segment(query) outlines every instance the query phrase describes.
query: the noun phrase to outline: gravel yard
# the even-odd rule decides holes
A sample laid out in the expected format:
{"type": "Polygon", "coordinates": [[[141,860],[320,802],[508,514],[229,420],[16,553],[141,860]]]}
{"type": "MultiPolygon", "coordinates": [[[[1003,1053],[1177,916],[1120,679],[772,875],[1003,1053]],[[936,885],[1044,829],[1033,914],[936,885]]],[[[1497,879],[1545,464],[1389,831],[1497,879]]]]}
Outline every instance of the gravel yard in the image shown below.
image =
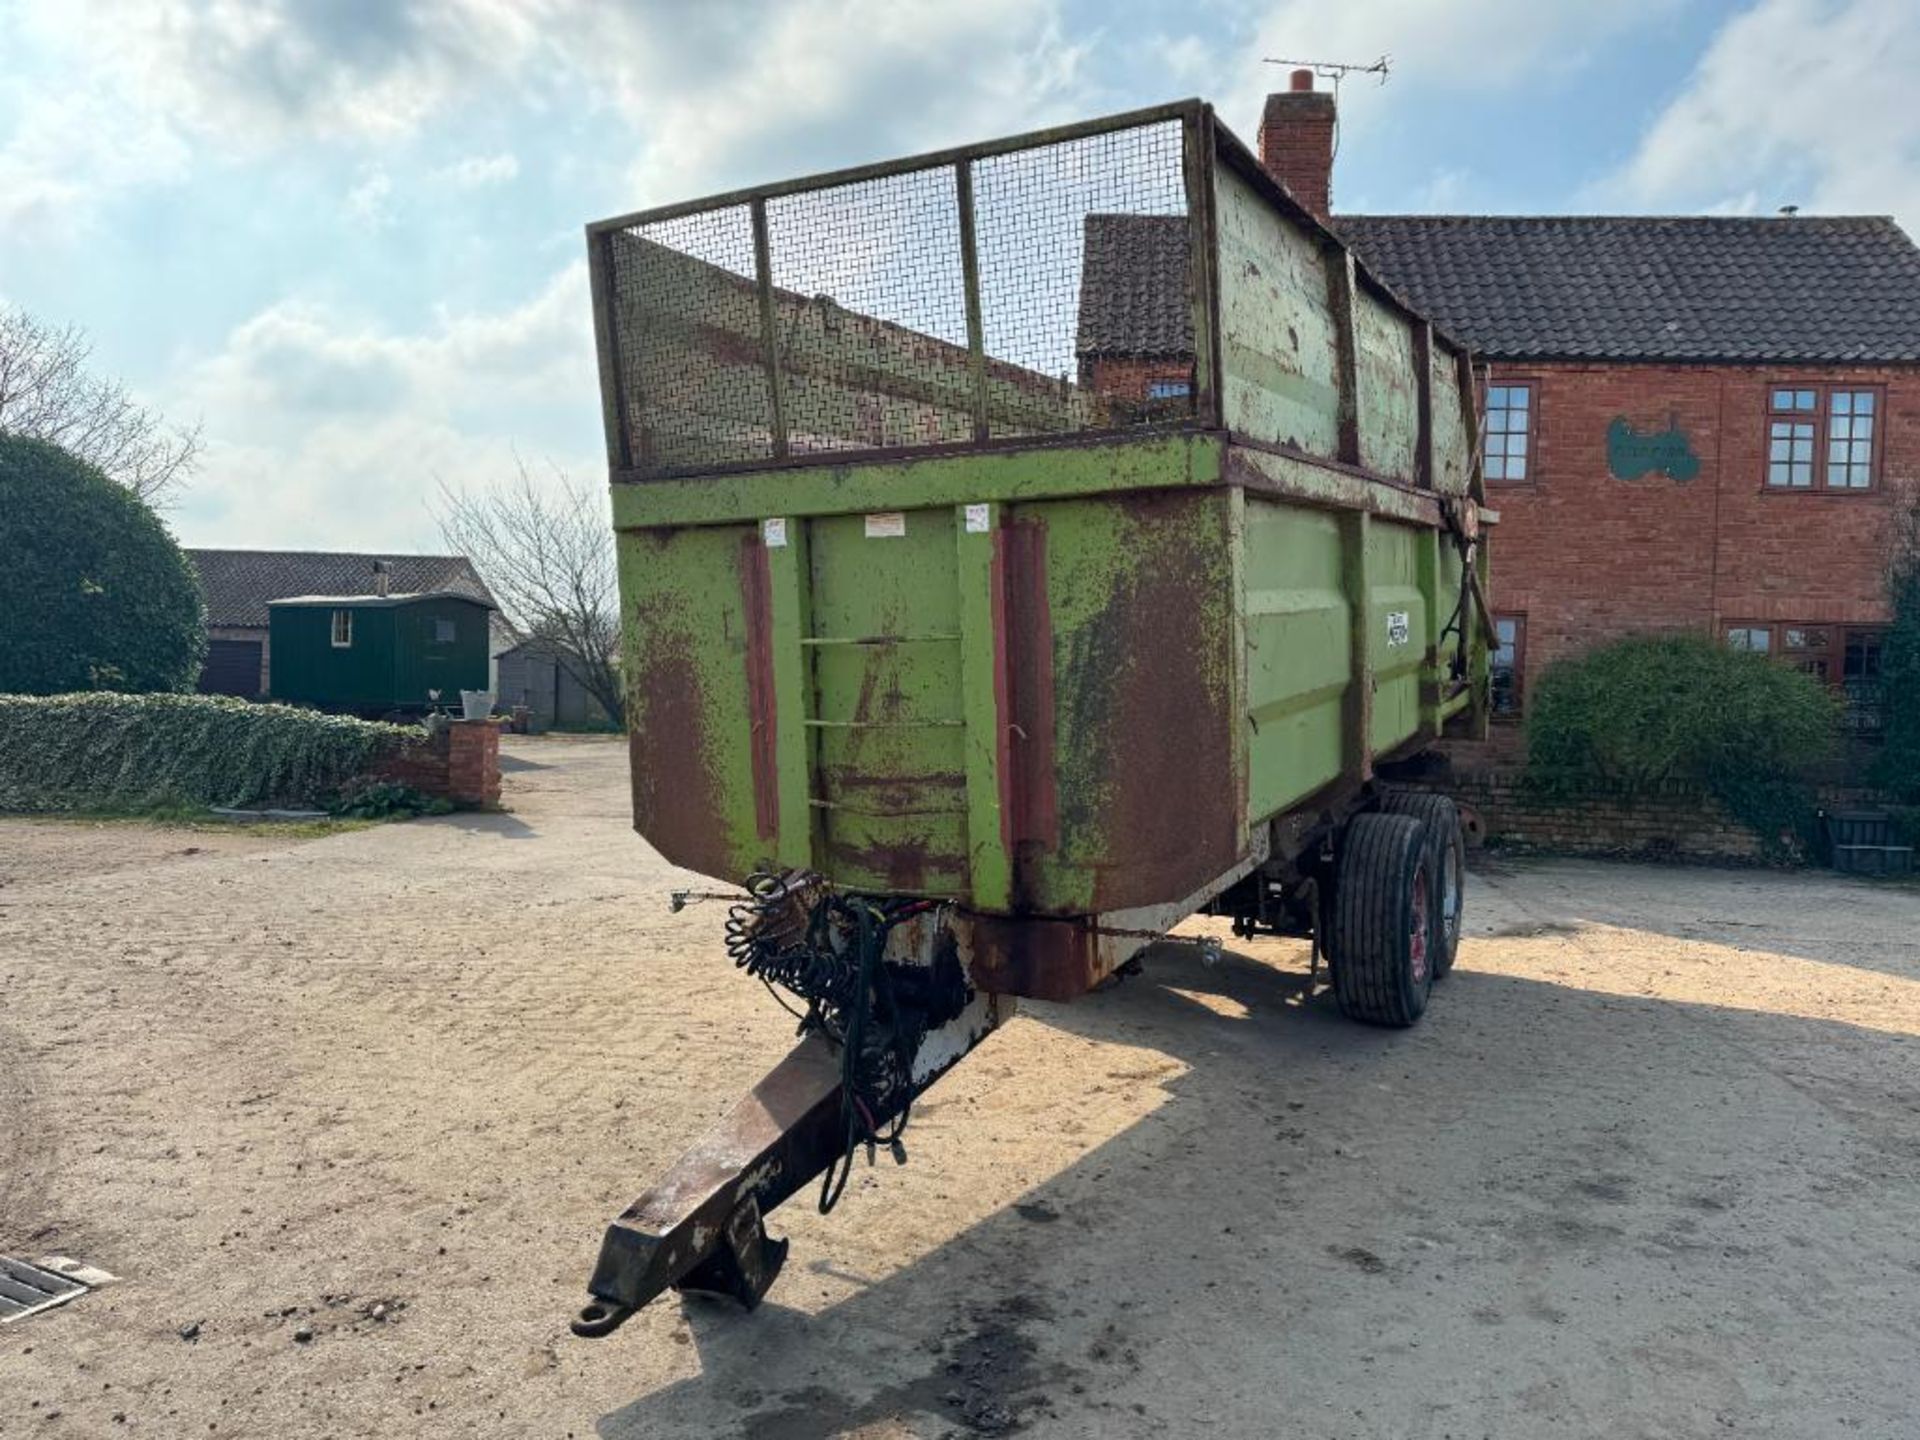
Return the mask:
{"type": "Polygon", "coordinates": [[[1156,948],[1143,976],[1069,1007],[1032,1005],[916,1107],[907,1168],[862,1169],[831,1218],[801,1197],[771,1220],[794,1250],[769,1302],[751,1318],[668,1298],[597,1344],[566,1334],[605,1223],[785,1049],[791,1021],[721,953],[719,905],[667,911],[675,875],[628,827],[625,749],[610,741],[508,741],[507,814],[411,821],[310,840],[0,820],[0,1253],[74,1255],[123,1281],[0,1331],[0,1434],[31,1436],[917,1436],[1669,1437],[1682,1435],[1912,1437],[1920,1418],[1920,890],[1797,874],[1543,862],[1493,864],[1473,876],[1461,962],[1413,1032],[1360,1030],[1305,993],[1305,946],[1259,941],[1206,969],[1190,947],[1156,948]]]}

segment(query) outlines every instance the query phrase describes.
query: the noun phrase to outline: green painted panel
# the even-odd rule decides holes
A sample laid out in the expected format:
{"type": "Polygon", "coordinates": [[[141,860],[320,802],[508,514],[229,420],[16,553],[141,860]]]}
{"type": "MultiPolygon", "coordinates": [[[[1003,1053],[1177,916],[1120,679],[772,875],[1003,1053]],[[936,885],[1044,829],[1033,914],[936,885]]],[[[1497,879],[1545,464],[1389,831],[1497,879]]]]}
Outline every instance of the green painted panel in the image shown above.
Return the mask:
{"type": "Polygon", "coordinates": [[[1432,422],[1435,463],[1434,488],[1446,494],[1461,495],[1468,493],[1472,455],[1467,442],[1455,353],[1451,348],[1436,340],[1430,358],[1432,377],[1432,422]]]}
{"type": "Polygon", "coordinates": [[[1422,587],[1421,549],[1431,532],[1377,518],[1369,528],[1368,548],[1369,616],[1374,683],[1371,712],[1370,741],[1375,754],[1392,750],[1418,735],[1421,727],[1421,677],[1432,633],[1432,607],[1422,587]]]}
{"type": "Polygon", "coordinates": [[[1264,819],[1339,777],[1342,760],[1341,709],[1351,668],[1348,604],[1343,590],[1340,524],[1337,514],[1251,498],[1246,502],[1245,539],[1249,817],[1264,819]]]}
{"type": "MultiPolygon", "coordinates": [[[[401,702],[395,688],[395,611],[392,607],[312,606],[275,606],[270,609],[271,690],[273,699],[336,709],[386,709],[401,702]],[[351,644],[337,647],[331,642],[335,607],[352,613],[351,644]]],[[[424,696],[408,703],[424,703],[424,696]]]]}
{"type": "Polygon", "coordinates": [[[430,693],[437,690],[444,705],[457,706],[462,690],[486,690],[489,676],[488,637],[490,611],[476,603],[449,597],[425,599],[394,608],[394,695],[401,704],[426,704],[430,693]]]}
{"type": "Polygon", "coordinates": [[[859,887],[934,895],[962,895],[967,877],[966,774],[957,565],[951,509],[821,517],[808,522],[812,631],[805,644],[811,655],[823,869],[859,887]]]}
{"type": "MultiPolygon", "coordinates": [[[[1246,847],[1238,782],[1238,674],[1232,644],[1238,634],[1230,491],[1215,490],[1063,501],[1015,509],[1013,520],[1043,529],[1053,688],[1053,745],[1058,837],[1021,853],[1026,899],[1037,909],[1064,914],[1175,900],[1232,866],[1246,847]]],[[[1027,643],[1017,630],[1008,644],[1027,643]]]]}
{"type": "Polygon", "coordinates": [[[1410,484],[1415,479],[1418,430],[1418,390],[1411,323],[1405,313],[1383,301],[1362,287],[1355,294],[1356,363],[1359,387],[1359,435],[1361,464],[1383,474],[1410,484]]]}
{"type": "Polygon", "coordinates": [[[617,529],[752,522],[768,517],[890,511],[906,506],[954,506],[983,501],[1013,502],[1141,489],[1213,485],[1221,478],[1224,446],[1217,437],[1173,433],[1158,438],[969,451],[879,463],[810,466],[780,471],[754,471],[695,478],[616,482],[612,488],[613,521],[617,529]]]}
{"type": "Polygon", "coordinates": [[[969,889],[974,904],[987,909],[1004,910],[1012,908],[1014,879],[1007,837],[1007,818],[1001,795],[1001,672],[996,618],[1004,601],[998,592],[1000,568],[995,559],[1006,507],[982,503],[960,509],[960,523],[955,526],[955,566],[962,710],[965,723],[962,742],[967,822],[969,889]]]}
{"type": "Polygon", "coordinates": [[[1227,428],[1263,442],[1293,444],[1308,452],[1329,457],[1337,453],[1337,329],[1329,306],[1326,264],[1316,240],[1272,206],[1232,169],[1217,165],[1219,309],[1223,368],[1223,407],[1227,428]]]}
{"type": "Polygon", "coordinates": [[[772,855],[774,846],[759,837],[752,756],[753,735],[747,661],[749,627],[742,580],[742,559],[759,540],[751,526],[730,526],[626,532],[618,539],[625,667],[636,826],[671,862],[706,875],[738,879],[772,855]]]}

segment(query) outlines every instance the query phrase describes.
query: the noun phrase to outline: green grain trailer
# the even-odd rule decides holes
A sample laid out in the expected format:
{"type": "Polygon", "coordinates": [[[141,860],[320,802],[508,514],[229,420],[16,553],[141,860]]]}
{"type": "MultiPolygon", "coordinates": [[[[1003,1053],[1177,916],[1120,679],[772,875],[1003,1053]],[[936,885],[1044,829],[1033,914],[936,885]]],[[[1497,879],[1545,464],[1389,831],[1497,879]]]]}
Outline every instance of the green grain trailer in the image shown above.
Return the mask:
{"type": "Polygon", "coordinates": [[[463,593],[441,591],[380,595],[290,597],[270,602],[271,696],[278,701],[309,704],[328,710],[369,715],[423,712],[436,703],[458,706],[461,689],[481,691],[488,689],[490,606],[463,593]]]}
{"type": "Polygon", "coordinates": [[[1407,308],[1195,101],[993,143],[652,210],[591,226],[588,236],[619,558],[636,827],[673,863],[736,886],[726,939],[733,961],[804,1008],[803,1042],[714,1133],[610,1226],[576,1332],[601,1335],[670,1284],[758,1300],[785,1256],[760,1216],[822,1171],[829,1206],[858,1147],[894,1144],[913,1097],[1009,1014],[1014,996],[1072,999],[1178,921],[1201,910],[1232,916],[1237,934],[1312,934],[1342,1010],[1370,1023],[1411,1024],[1453,956],[1463,883],[1460,825],[1449,802],[1383,784],[1393,765],[1449,731],[1476,733],[1487,718],[1486,555],[1472,367],[1465,351],[1407,308]]]}

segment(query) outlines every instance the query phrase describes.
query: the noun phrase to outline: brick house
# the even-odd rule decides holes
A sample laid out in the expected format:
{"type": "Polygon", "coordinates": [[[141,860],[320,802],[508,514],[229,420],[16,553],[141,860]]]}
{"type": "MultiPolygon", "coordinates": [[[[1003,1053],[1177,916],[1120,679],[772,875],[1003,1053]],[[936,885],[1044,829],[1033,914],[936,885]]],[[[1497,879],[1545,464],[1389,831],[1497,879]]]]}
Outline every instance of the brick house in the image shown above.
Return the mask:
{"type": "MultiPolygon", "coordinates": [[[[1492,598],[1503,642],[1496,666],[1497,707],[1510,718],[1524,712],[1529,675],[1552,659],[1625,632],[1699,630],[1811,672],[1843,694],[1856,730],[1878,726],[1880,636],[1889,617],[1882,583],[1893,514],[1920,478],[1920,249],[1886,217],[1336,216],[1334,222],[1380,278],[1473,349],[1487,373],[1483,395],[1488,501],[1499,510],[1492,598]]],[[[1260,133],[1262,161],[1304,203],[1326,215],[1331,193],[1334,103],[1298,71],[1291,91],[1269,96],[1260,133]]]]}
{"type": "MultiPolygon", "coordinates": [[[[1920,249],[1887,217],[1330,216],[1375,276],[1473,350],[1481,368],[1488,502],[1499,510],[1491,594],[1503,643],[1495,664],[1496,713],[1510,720],[1524,713],[1529,676],[1551,660],[1623,633],[1693,629],[1812,672],[1844,696],[1856,731],[1877,728],[1880,637],[1889,618],[1882,585],[1894,510],[1920,480],[1920,249]]],[[[1081,383],[1113,405],[1184,401],[1192,371],[1182,218],[1096,214],[1088,217],[1078,337],[1081,383]]],[[[1300,70],[1291,90],[1268,96],[1260,132],[1261,161],[1305,207],[1328,219],[1336,118],[1334,100],[1300,70]]],[[[1517,730],[1499,727],[1493,751],[1510,749],[1517,730]]]]}

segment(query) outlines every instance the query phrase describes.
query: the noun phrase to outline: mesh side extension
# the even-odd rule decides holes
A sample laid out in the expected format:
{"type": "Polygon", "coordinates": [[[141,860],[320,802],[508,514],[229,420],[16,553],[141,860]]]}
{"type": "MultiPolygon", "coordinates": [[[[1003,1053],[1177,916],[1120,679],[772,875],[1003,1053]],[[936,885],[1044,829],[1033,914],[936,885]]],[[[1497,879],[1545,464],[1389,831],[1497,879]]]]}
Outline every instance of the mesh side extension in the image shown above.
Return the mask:
{"type": "Polygon", "coordinates": [[[989,428],[995,438],[1121,428],[1193,417],[1192,265],[1180,122],[1170,121],[1007,153],[979,161],[974,177],[983,333],[991,373],[1055,376],[1058,401],[1050,410],[995,409],[989,428]]]}
{"type": "Polygon", "coordinates": [[[736,205],[631,228],[612,234],[609,251],[616,364],[626,437],[633,467],[648,473],[680,472],[772,459],[773,414],[757,284],[751,217],[748,206],[736,205]]]}
{"type": "Polygon", "coordinates": [[[767,208],[773,299],[789,452],[794,455],[907,447],[969,440],[974,423],[956,173],[944,166],[773,198],[767,208]]]}
{"type": "Polygon", "coordinates": [[[629,467],[641,475],[685,474],[799,460],[1191,422],[1194,418],[1192,247],[1183,161],[1184,122],[1177,117],[917,166],[880,167],[848,181],[783,187],[611,231],[607,244],[615,387],[629,467]]]}

